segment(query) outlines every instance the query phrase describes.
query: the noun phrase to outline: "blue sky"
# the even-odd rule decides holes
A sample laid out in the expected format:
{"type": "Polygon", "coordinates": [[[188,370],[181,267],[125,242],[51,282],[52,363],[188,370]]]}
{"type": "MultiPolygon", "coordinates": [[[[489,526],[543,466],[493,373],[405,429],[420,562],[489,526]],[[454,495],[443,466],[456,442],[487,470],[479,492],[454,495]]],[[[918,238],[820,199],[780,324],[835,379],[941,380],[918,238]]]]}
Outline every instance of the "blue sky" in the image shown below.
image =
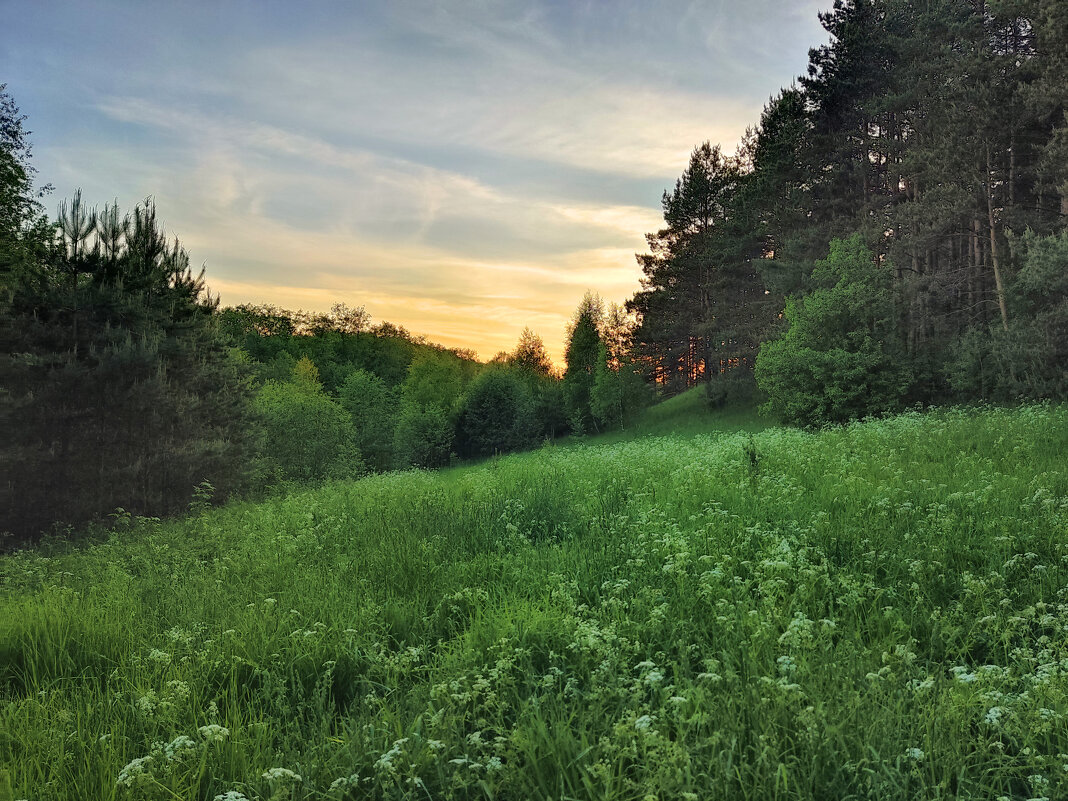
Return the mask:
{"type": "Polygon", "coordinates": [[[39,180],[55,186],[50,208],[80,187],[89,202],[131,205],[151,194],[169,228],[181,238],[225,304],[266,302],[323,311],[336,301],[365,306],[375,320],[389,320],[450,346],[474,348],[484,359],[513,346],[525,325],[537,331],[559,363],[566,323],[586,288],[621,303],[639,287],[634,253],[644,250],[644,233],[660,227],[660,196],[681,173],[694,146],[707,139],[731,150],[771,96],[805,70],[808,49],[826,41],[816,13],[830,3],[781,0],[664,2],[214,2],[0,0],[0,78],[28,117],[39,180]]]}

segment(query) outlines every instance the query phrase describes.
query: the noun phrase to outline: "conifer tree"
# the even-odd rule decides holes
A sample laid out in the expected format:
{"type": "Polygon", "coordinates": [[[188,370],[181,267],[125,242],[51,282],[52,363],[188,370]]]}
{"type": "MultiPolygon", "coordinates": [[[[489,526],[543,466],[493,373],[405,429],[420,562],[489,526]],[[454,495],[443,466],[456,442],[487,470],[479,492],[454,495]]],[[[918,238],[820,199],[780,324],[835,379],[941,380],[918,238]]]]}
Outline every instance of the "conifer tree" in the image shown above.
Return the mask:
{"type": "Polygon", "coordinates": [[[101,518],[119,507],[131,514],[162,515],[185,509],[195,485],[208,480],[222,498],[242,484],[247,425],[248,386],[242,368],[232,357],[214,322],[217,300],[208,294],[202,275],[191,271],[188,256],[177,240],[168,243],[150,200],[124,218],[111,206],[100,216],[83,203],[80,193],[61,207],[57,234],[33,215],[20,129],[14,130],[6,111],[4,160],[23,169],[4,173],[5,220],[17,220],[17,231],[5,231],[0,252],[21,252],[19,267],[5,272],[2,336],[4,357],[0,364],[0,418],[7,433],[1,446],[0,508],[5,509],[0,529],[29,538],[55,522],[76,524],[101,518]],[[43,233],[31,249],[26,243],[31,228],[43,233]]]}
{"type": "Polygon", "coordinates": [[[591,394],[599,361],[603,354],[600,332],[603,316],[603,305],[599,296],[587,291],[576,310],[568,334],[565,352],[566,368],[564,375],[565,400],[571,428],[576,433],[587,433],[599,429],[591,407],[591,394]]]}

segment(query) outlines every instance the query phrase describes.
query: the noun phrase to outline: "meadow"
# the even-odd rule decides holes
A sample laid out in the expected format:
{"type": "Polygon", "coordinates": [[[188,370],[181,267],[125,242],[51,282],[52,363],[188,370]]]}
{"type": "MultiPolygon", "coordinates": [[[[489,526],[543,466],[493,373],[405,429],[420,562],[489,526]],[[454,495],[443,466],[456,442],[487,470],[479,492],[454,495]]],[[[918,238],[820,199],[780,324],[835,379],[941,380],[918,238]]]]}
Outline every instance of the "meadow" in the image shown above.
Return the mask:
{"type": "Polygon", "coordinates": [[[1057,799],[1068,794],[1068,406],[930,410],[815,432],[763,427],[741,417],[676,435],[653,412],[643,435],[558,445],[444,471],[385,474],[161,521],[116,515],[114,532],[0,556],[0,801],[11,799],[613,799],[1057,799]]]}

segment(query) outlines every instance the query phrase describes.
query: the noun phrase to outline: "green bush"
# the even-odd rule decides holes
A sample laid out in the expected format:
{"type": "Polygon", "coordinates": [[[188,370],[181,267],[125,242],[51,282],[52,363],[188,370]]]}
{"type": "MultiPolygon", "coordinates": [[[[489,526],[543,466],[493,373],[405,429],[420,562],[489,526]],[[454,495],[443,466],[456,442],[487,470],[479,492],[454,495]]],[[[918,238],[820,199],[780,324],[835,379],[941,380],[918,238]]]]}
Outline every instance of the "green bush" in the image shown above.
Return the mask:
{"type": "Polygon", "coordinates": [[[462,454],[474,456],[484,456],[498,452],[517,451],[534,445],[538,433],[534,399],[527,383],[512,370],[491,367],[478,376],[468,388],[463,400],[458,426],[462,454]]]}
{"type": "Polygon", "coordinates": [[[763,408],[788,423],[810,426],[845,422],[851,419],[888,412],[901,407],[913,380],[895,324],[895,311],[888,264],[877,264],[858,234],[849,239],[832,241],[829,257],[817,263],[810,279],[815,288],[803,297],[788,300],[785,315],[789,327],[782,337],[763,344],[756,360],[756,380],[769,399],[763,408]]]}
{"type": "Polygon", "coordinates": [[[710,409],[718,409],[755,406],[760,393],[756,383],[753,371],[743,366],[729,369],[711,376],[709,380],[705,385],[705,395],[710,409]]]}
{"type": "Polygon", "coordinates": [[[356,442],[356,432],[349,414],[339,404],[327,397],[315,383],[306,380],[285,382],[269,381],[258,392],[253,403],[260,425],[260,452],[266,479],[303,482],[356,476],[365,471],[356,442]]]}
{"type": "Polygon", "coordinates": [[[1009,284],[1007,292],[1010,311],[1009,325],[1007,331],[1000,322],[967,330],[953,346],[945,366],[945,374],[951,386],[964,397],[1003,401],[1025,398],[1068,398],[1068,282],[1068,232],[1057,236],[1040,237],[1029,232],[1021,239],[1025,254],[1020,271],[1009,284]]]}
{"type": "Polygon", "coordinates": [[[623,430],[634,421],[643,409],[650,405],[653,399],[653,393],[650,387],[636,370],[633,362],[628,358],[624,357],[611,363],[605,345],[601,344],[590,395],[590,406],[593,417],[606,430],[617,428],[623,430]]]}
{"type": "Polygon", "coordinates": [[[432,404],[423,408],[412,402],[407,402],[401,407],[394,438],[394,451],[398,465],[426,468],[435,468],[447,465],[451,458],[454,439],[454,426],[447,412],[439,406],[432,404]]]}
{"type": "Polygon", "coordinates": [[[393,461],[393,434],[395,426],[395,398],[383,380],[372,373],[362,370],[356,370],[349,374],[339,390],[339,400],[342,406],[349,414],[354,424],[356,445],[370,468],[380,471],[390,469],[393,461]]]}

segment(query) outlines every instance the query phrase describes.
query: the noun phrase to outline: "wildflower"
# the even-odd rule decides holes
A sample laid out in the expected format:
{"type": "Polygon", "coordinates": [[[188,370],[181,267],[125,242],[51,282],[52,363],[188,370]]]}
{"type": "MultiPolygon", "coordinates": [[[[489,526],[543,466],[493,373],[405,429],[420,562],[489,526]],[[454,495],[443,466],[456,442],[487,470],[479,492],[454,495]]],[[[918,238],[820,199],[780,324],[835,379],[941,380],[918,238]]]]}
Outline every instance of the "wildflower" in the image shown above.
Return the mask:
{"type": "Polygon", "coordinates": [[[249,801],[245,795],[237,791],[231,790],[225,793],[214,796],[214,801],[249,801]]]}
{"type": "Polygon", "coordinates": [[[643,715],[635,720],[635,728],[639,731],[644,731],[649,729],[653,722],[653,718],[648,715],[643,715]]]}
{"type": "Polygon", "coordinates": [[[998,726],[1000,719],[1006,710],[1002,707],[998,706],[994,706],[987,712],[984,719],[986,723],[992,726],[998,726]]]}
{"type": "Polygon", "coordinates": [[[909,759],[917,762],[922,761],[925,757],[925,753],[920,749],[915,747],[911,747],[905,750],[905,756],[909,759]]]}
{"type": "Polygon", "coordinates": [[[136,705],[139,711],[146,716],[150,716],[154,714],[158,704],[158,700],[154,691],[150,690],[143,695],[137,698],[136,705]]]}
{"type": "Polygon", "coordinates": [[[150,765],[153,761],[153,756],[145,756],[130,761],[120,772],[115,785],[128,788],[134,786],[140,777],[150,775],[150,765]]]}
{"type": "Polygon", "coordinates": [[[169,664],[172,658],[170,653],[154,648],[149,653],[148,658],[153,661],[163,664],[169,664]]]}
{"type": "Polygon", "coordinates": [[[186,735],[180,735],[164,746],[164,755],[168,761],[180,761],[193,753],[197,750],[197,745],[191,738],[186,735]]]}
{"type": "Polygon", "coordinates": [[[340,790],[346,790],[352,787],[358,786],[359,782],[359,774],[353,774],[347,777],[342,777],[337,779],[332,782],[329,788],[330,793],[340,790]]]}
{"type": "Polygon", "coordinates": [[[951,670],[955,679],[963,683],[968,683],[976,681],[976,674],[968,671],[967,667],[961,666],[954,666],[951,670]]]}
{"type": "Polygon", "coordinates": [[[211,724],[199,727],[198,732],[208,743],[219,742],[224,742],[230,733],[229,729],[216,724],[211,724]]]}
{"type": "Polygon", "coordinates": [[[298,783],[302,780],[300,775],[286,768],[271,768],[262,773],[262,778],[270,782],[289,782],[298,783]]]}

